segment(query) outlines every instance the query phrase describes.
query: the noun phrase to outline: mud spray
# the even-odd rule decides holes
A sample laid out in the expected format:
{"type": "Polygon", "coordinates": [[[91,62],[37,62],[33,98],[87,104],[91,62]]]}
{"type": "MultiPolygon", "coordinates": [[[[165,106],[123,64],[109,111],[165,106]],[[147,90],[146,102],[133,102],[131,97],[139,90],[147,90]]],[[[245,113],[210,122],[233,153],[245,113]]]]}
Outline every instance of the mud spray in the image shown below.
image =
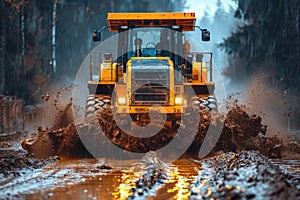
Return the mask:
{"type": "Polygon", "coordinates": [[[267,125],[266,137],[260,137],[261,142],[265,143],[265,146],[269,146],[271,142],[274,143],[276,148],[281,148],[281,157],[288,159],[299,159],[299,146],[300,148],[299,139],[299,128],[298,124],[299,117],[297,112],[299,109],[298,105],[299,99],[298,97],[291,95],[286,95],[285,91],[283,92],[268,86],[266,79],[262,76],[257,76],[251,80],[247,86],[244,96],[239,97],[241,104],[245,105],[245,111],[252,114],[255,113],[261,116],[263,124],[267,125]]]}
{"type": "MultiPolygon", "coordinates": [[[[226,111],[212,116],[207,113],[201,113],[202,117],[198,128],[198,132],[192,144],[185,155],[193,157],[197,157],[199,149],[208,130],[209,126],[217,126],[224,123],[224,125],[221,136],[209,155],[213,155],[217,152],[238,152],[244,150],[258,150],[263,154],[271,158],[297,158],[300,153],[300,149],[299,140],[294,136],[283,134],[287,132],[279,122],[285,122],[279,118],[288,112],[279,104],[284,104],[274,91],[268,91],[259,85],[259,81],[253,81],[253,84],[249,88],[248,95],[246,95],[241,103],[237,99],[237,95],[230,95],[225,102],[226,111]],[[272,99],[273,104],[269,104],[272,99]],[[214,123],[210,123],[213,119],[214,123]]],[[[54,115],[55,119],[51,119],[54,123],[51,128],[44,129],[40,129],[35,138],[26,139],[23,143],[23,146],[31,155],[44,158],[53,155],[57,155],[81,157],[91,156],[80,140],[76,128],[82,129],[91,139],[91,144],[101,144],[101,141],[97,141],[97,135],[102,134],[98,127],[94,127],[100,124],[85,124],[75,125],[71,118],[71,105],[72,99],[67,95],[63,95],[63,93],[68,94],[73,86],[64,86],[58,90],[46,104],[48,104],[42,112],[43,115],[54,115]],[[56,114],[50,111],[54,109],[56,114]]],[[[108,130],[104,130],[104,132],[109,132],[108,136],[110,140],[115,141],[116,146],[121,146],[125,144],[131,143],[130,138],[125,136],[120,138],[119,130],[115,127],[110,126],[108,130]]],[[[113,120],[110,112],[106,113],[102,113],[102,118],[113,120]]],[[[144,152],[146,149],[139,149],[140,145],[136,144],[135,152],[144,152]]],[[[144,144],[145,148],[152,145],[156,140],[152,141],[148,144],[144,144]]],[[[160,138],[160,140],[168,141],[171,138],[160,138]]],[[[164,129],[159,136],[164,136],[164,129]]],[[[176,135],[175,132],[165,137],[176,135]]],[[[190,129],[187,125],[185,129],[190,129]]]]}
{"type": "Polygon", "coordinates": [[[23,148],[27,149],[26,148],[34,144],[36,148],[35,151],[35,157],[44,158],[55,155],[57,151],[53,147],[53,142],[48,136],[45,132],[50,132],[56,130],[66,129],[69,125],[73,123],[72,112],[71,108],[72,104],[72,100],[71,96],[72,90],[76,85],[68,85],[64,84],[60,87],[54,87],[46,91],[46,93],[41,95],[39,104],[33,108],[29,109],[29,112],[26,113],[26,129],[28,133],[25,139],[22,143],[23,148]]]}

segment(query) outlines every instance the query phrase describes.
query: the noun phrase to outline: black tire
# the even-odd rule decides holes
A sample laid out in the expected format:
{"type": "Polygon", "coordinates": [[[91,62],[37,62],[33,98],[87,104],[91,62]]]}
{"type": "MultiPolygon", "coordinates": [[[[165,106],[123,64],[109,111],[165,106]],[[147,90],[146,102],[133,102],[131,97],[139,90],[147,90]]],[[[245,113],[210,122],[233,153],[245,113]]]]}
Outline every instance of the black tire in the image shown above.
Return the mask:
{"type": "Polygon", "coordinates": [[[198,97],[194,97],[190,100],[192,100],[192,105],[200,108],[200,111],[206,111],[214,113],[216,113],[218,112],[218,108],[216,98],[213,96],[196,96],[198,97]]]}
{"type": "Polygon", "coordinates": [[[110,109],[111,107],[111,97],[106,95],[90,95],[87,97],[86,104],[85,117],[85,121],[89,123],[93,122],[97,122],[99,119],[101,112],[105,112],[106,109],[110,109]]]}
{"type": "Polygon", "coordinates": [[[92,122],[95,118],[95,95],[89,95],[87,98],[86,102],[85,113],[85,121],[88,122],[92,122]]]}

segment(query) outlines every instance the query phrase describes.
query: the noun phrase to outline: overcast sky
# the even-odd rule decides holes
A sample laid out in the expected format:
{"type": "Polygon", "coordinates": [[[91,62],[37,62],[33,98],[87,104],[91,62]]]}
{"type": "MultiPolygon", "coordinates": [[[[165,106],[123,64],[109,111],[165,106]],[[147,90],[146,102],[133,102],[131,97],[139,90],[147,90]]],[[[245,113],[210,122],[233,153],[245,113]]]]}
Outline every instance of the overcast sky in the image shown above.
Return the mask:
{"type": "MultiPolygon", "coordinates": [[[[186,11],[192,11],[196,13],[196,16],[199,20],[203,15],[205,11],[206,11],[212,15],[213,15],[216,9],[217,9],[216,4],[217,0],[187,0],[187,2],[186,4],[188,8],[187,7],[186,11]]],[[[230,5],[235,8],[236,6],[233,0],[221,0],[225,8],[227,11],[230,5]]]]}

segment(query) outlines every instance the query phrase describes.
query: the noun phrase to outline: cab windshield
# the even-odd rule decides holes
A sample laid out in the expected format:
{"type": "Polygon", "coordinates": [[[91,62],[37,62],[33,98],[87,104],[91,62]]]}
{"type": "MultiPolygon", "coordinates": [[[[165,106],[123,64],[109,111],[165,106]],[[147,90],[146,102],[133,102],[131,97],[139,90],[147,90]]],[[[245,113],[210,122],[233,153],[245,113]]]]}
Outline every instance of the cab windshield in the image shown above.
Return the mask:
{"type": "Polygon", "coordinates": [[[180,32],[167,28],[156,28],[151,27],[147,28],[134,28],[128,30],[128,57],[126,58],[130,59],[132,57],[145,57],[166,56],[172,59],[173,53],[180,54],[182,53],[182,35],[180,32]]]}

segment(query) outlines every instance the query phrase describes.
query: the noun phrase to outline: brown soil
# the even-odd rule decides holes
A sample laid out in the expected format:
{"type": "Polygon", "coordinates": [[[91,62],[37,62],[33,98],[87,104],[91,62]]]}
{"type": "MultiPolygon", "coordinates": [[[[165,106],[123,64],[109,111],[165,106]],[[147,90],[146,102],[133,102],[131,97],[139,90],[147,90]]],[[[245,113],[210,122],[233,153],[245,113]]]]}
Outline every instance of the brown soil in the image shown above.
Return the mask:
{"type": "Polygon", "coordinates": [[[52,156],[45,159],[39,159],[28,156],[27,151],[23,150],[19,141],[21,141],[24,137],[25,133],[21,132],[19,132],[12,134],[2,135],[0,139],[0,174],[4,174],[8,175],[10,174],[19,175],[19,170],[24,169],[34,169],[39,168],[47,164],[57,161],[58,157],[52,156]]]}
{"type": "MultiPolygon", "coordinates": [[[[296,157],[300,154],[300,143],[295,138],[292,140],[288,138],[284,140],[277,136],[267,136],[267,127],[261,123],[262,119],[257,115],[249,115],[242,106],[235,105],[227,114],[225,118],[221,116],[211,116],[203,111],[201,115],[198,131],[193,143],[185,154],[192,157],[197,157],[199,149],[203,141],[207,131],[210,126],[220,126],[224,124],[221,135],[213,150],[210,155],[220,151],[225,152],[235,152],[243,150],[257,150],[261,153],[271,158],[285,158],[289,155],[296,157]]],[[[85,137],[90,139],[91,145],[101,144],[104,149],[107,144],[103,143],[103,132],[106,132],[106,136],[116,145],[125,148],[129,146],[131,152],[145,152],[158,149],[168,143],[176,135],[176,131],[164,129],[154,136],[146,139],[142,138],[137,140],[131,136],[118,129],[114,123],[100,124],[101,130],[98,123],[83,124],[76,126],[72,123],[61,128],[40,131],[35,138],[23,141],[23,147],[32,155],[40,158],[44,158],[55,155],[74,156],[90,156],[86,150],[79,137],[78,132],[83,133],[85,137]]],[[[113,121],[113,117],[111,112],[102,113],[102,117],[106,119],[100,123],[113,121]]],[[[184,128],[188,133],[193,127],[186,125],[184,128]]],[[[187,117],[186,123],[192,120],[187,117]]]]}
{"type": "Polygon", "coordinates": [[[200,196],[210,199],[279,199],[297,199],[300,197],[300,193],[297,189],[296,184],[298,183],[293,183],[288,176],[284,175],[279,168],[274,165],[268,158],[255,151],[242,151],[239,153],[225,153],[202,161],[203,165],[211,170],[207,171],[203,170],[198,177],[196,182],[191,187],[191,199],[196,199],[200,196]]]}

